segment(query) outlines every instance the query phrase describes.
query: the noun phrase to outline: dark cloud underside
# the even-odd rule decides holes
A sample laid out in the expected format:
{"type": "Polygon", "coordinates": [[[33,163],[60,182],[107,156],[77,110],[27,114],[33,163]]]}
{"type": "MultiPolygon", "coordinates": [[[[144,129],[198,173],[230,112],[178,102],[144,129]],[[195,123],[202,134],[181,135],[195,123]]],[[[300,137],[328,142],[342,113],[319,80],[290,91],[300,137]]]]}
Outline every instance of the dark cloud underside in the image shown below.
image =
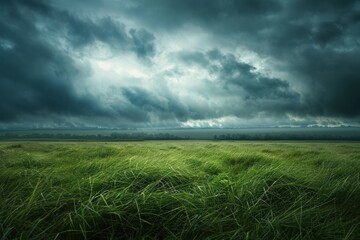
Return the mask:
{"type": "Polygon", "coordinates": [[[66,12],[54,9],[40,1],[6,1],[2,3],[0,30],[0,66],[0,121],[10,121],[17,120],[25,115],[40,115],[53,114],[73,116],[109,116],[114,114],[107,112],[93,96],[85,92],[81,94],[74,88],[76,84],[81,84],[81,79],[86,77],[87,68],[76,63],[67,50],[59,47],[57,41],[63,41],[75,51],[100,41],[109,45],[113,51],[133,51],[138,57],[147,57],[153,55],[154,51],[153,40],[153,35],[142,29],[138,30],[132,29],[127,33],[125,26],[117,23],[108,18],[101,19],[95,22],[88,19],[82,20],[66,12]]]}

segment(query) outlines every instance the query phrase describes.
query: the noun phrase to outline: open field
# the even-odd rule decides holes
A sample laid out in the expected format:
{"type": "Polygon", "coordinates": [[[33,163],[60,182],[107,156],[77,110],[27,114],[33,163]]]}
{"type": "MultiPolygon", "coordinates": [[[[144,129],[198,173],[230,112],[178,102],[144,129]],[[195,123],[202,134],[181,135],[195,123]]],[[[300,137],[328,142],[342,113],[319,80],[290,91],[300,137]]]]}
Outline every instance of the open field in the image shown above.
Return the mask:
{"type": "Polygon", "coordinates": [[[5,239],[282,239],[360,239],[360,142],[242,142],[202,141],[144,141],[140,142],[120,142],[116,143],[96,142],[79,143],[75,142],[0,142],[0,238],[5,239]]]}
{"type": "Polygon", "coordinates": [[[218,128],[220,129],[213,128],[205,129],[198,128],[158,129],[136,129],[132,130],[100,129],[56,129],[10,130],[0,130],[0,141],[18,140],[22,141],[31,140],[66,141],[70,140],[81,141],[113,141],[136,140],[179,140],[183,139],[192,140],[349,140],[360,141],[360,127],[352,127],[322,128],[318,127],[274,128],[269,128],[218,128]]]}

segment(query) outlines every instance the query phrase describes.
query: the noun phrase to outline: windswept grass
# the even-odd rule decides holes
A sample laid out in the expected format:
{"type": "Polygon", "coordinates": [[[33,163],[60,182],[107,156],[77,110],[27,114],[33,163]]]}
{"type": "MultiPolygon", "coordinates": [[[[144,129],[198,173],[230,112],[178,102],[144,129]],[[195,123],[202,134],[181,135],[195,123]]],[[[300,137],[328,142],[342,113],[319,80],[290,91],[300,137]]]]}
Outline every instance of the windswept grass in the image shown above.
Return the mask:
{"type": "Polygon", "coordinates": [[[70,143],[27,142],[0,143],[0,239],[6,239],[360,239],[360,143],[301,142],[207,142],[177,141],[173,142],[70,143]]]}

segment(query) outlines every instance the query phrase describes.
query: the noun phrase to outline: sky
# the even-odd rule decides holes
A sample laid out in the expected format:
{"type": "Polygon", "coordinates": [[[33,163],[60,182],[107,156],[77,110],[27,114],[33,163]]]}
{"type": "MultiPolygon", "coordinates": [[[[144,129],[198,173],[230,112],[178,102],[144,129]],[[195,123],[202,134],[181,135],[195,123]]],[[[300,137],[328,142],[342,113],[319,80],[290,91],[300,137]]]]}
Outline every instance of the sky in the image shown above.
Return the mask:
{"type": "Polygon", "coordinates": [[[360,1],[346,0],[133,0],[43,0],[1,0],[0,5],[0,128],[146,128],[211,127],[215,128],[301,126],[360,126],[360,1]]]}

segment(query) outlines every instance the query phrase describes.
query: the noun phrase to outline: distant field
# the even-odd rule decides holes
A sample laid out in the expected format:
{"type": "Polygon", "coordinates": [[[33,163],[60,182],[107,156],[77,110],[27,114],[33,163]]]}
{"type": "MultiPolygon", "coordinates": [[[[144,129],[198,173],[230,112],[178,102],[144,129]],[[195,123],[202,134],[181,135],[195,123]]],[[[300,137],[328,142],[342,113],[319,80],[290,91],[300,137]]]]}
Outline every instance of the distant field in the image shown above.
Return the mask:
{"type": "Polygon", "coordinates": [[[153,141],[109,143],[103,142],[18,142],[0,142],[0,239],[7,239],[360,239],[360,142],[303,142],[199,141],[153,141]]]}
{"type": "Polygon", "coordinates": [[[360,128],[354,127],[322,128],[317,127],[311,128],[298,128],[249,128],[237,129],[227,128],[219,129],[200,129],[192,128],[188,129],[184,128],[172,129],[140,129],[134,130],[94,129],[67,129],[61,130],[57,129],[41,130],[36,129],[32,130],[0,130],[0,141],[17,140],[49,140],[54,141],[63,140],[61,141],[70,140],[112,141],[135,140],[180,140],[184,139],[197,140],[360,140],[360,128]]]}

